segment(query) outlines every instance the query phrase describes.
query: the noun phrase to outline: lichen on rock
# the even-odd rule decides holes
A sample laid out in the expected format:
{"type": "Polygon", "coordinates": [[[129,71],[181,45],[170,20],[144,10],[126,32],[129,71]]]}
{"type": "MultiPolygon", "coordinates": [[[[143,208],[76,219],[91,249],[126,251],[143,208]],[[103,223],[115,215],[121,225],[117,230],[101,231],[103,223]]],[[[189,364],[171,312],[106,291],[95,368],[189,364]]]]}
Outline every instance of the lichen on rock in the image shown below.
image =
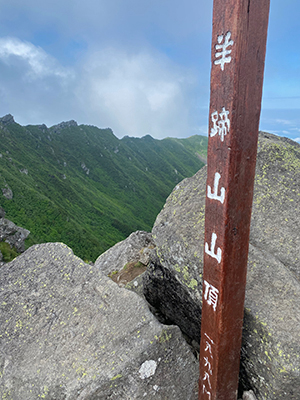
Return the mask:
{"type": "MultiPolygon", "coordinates": [[[[288,139],[265,133],[260,133],[259,138],[251,226],[244,322],[242,357],[240,380],[244,389],[253,389],[258,400],[297,399],[300,382],[300,261],[299,253],[300,243],[300,152],[300,145],[288,139]]],[[[200,339],[204,230],[206,186],[206,167],[204,167],[191,178],[185,179],[175,187],[157,218],[152,231],[155,247],[148,269],[143,278],[144,294],[148,302],[172,322],[177,324],[185,334],[197,343],[200,339]]]]}

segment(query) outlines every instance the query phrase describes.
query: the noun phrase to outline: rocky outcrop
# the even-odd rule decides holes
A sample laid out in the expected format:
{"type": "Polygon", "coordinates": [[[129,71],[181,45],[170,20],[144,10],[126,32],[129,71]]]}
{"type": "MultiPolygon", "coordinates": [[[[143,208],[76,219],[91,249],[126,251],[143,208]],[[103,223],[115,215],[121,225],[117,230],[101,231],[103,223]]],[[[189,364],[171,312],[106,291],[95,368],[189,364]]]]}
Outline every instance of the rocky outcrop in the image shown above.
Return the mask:
{"type": "Polygon", "coordinates": [[[126,264],[131,263],[136,263],[140,262],[144,265],[147,265],[150,259],[150,251],[155,247],[152,237],[151,233],[143,231],[136,231],[131,234],[128,238],[118,243],[104,253],[99,256],[95,262],[95,266],[102,272],[106,275],[116,272],[120,271],[126,264]]]}
{"type": "Polygon", "coordinates": [[[14,118],[11,114],[8,114],[4,116],[5,117],[0,118],[0,124],[3,126],[7,126],[15,123],[14,118]]]}
{"type": "Polygon", "coordinates": [[[13,193],[11,189],[7,186],[7,187],[2,188],[2,193],[5,198],[9,200],[12,200],[13,198],[13,193]]]}
{"type": "Polygon", "coordinates": [[[89,168],[84,164],[86,163],[81,163],[81,167],[88,176],[90,171],[89,168]]]}
{"type": "Polygon", "coordinates": [[[4,241],[10,245],[11,247],[15,247],[18,252],[23,252],[25,249],[25,241],[28,236],[30,233],[30,231],[26,229],[19,227],[9,220],[4,218],[5,217],[0,217],[0,241],[4,241]]]}
{"type": "Polygon", "coordinates": [[[69,121],[64,121],[58,124],[51,127],[50,130],[55,133],[60,133],[63,129],[71,127],[77,127],[78,125],[76,121],[75,120],[71,120],[69,121]]]}
{"type": "Polygon", "coordinates": [[[44,134],[47,130],[48,132],[48,127],[44,124],[40,124],[42,125],[38,125],[38,129],[40,129],[44,134]]]}
{"type": "MultiPolygon", "coordinates": [[[[258,400],[298,399],[300,383],[300,262],[299,254],[300,240],[300,146],[291,140],[262,133],[259,140],[249,253],[241,370],[241,382],[244,388],[253,389],[258,400]]],[[[204,207],[206,192],[206,168],[204,167],[194,177],[186,179],[177,185],[167,200],[163,209],[157,218],[152,232],[156,248],[147,271],[143,279],[145,296],[151,305],[155,307],[192,339],[199,342],[202,287],[202,264],[204,233],[204,207]]]]}
{"type": "Polygon", "coordinates": [[[0,315],[1,332],[0,337],[1,346],[0,359],[0,397],[18,400],[30,400],[40,398],[62,400],[76,399],[81,400],[118,400],[127,399],[136,400],[147,399],[164,400],[168,399],[187,400],[197,400],[198,365],[188,346],[183,339],[178,327],[161,325],[150,312],[146,303],[139,296],[125,289],[120,288],[94,266],[86,264],[72,253],[66,245],[55,243],[33,246],[10,263],[1,268],[0,315]]]}

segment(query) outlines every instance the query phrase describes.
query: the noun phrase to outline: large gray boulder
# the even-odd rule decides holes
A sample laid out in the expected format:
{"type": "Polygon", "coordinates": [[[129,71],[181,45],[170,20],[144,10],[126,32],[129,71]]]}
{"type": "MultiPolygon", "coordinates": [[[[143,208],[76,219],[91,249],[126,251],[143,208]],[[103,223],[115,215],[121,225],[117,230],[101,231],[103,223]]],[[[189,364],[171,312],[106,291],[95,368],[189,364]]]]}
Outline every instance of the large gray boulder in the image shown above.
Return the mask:
{"type": "Polygon", "coordinates": [[[114,272],[120,271],[126,264],[131,263],[136,263],[140,262],[144,265],[147,265],[150,259],[150,255],[151,251],[155,246],[152,237],[151,233],[143,231],[137,231],[132,233],[129,237],[122,241],[118,243],[108,250],[100,255],[95,262],[95,266],[101,270],[104,274],[108,275],[114,272]]]}
{"type": "MultiPolygon", "coordinates": [[[[299,399],[300,375],[300,233],[300,145],[290,140],[261,132],[259,140],[251,230],[245,308],[241,372],[241,383],[244,389],[253,389],[258,400],[299,399]]],[[[201,308],[202,286],[205,203],[206,189],[206,166],[193,177],[184,180],[176,186],[156,220],[152,231],[156,248],[143,280],[145,296],[147,300],[192,339],[199,342],[201,308]]]]}
{"type": "Polygon", "coordinates": [[[32,247],[14,260],[1,268],[0,281],[0,399],[27,400],[39,399],[58,400],[84,399],[95,400],[134,400],[149,399],[164,400],[168,399],[197,400],[198,363],[184,340],[178,327],[161,325],[150,312],[145,301],[133,292],[120,288],[94,266],[86,264],[73,254],[72,250],[65,245],[56,242],[32,247]]]}
{"type": "Polygon", "coordinates": [[[0,241],[5,241],[12,247],[14,246],[17,250],[19,252],[23,252],[25,249],[25,241],[28,236],[29,236],[30,232],[29,230],[20,227],[16,225],[11,221],[3,217],[1,218],[0,216],[0,241]]]}

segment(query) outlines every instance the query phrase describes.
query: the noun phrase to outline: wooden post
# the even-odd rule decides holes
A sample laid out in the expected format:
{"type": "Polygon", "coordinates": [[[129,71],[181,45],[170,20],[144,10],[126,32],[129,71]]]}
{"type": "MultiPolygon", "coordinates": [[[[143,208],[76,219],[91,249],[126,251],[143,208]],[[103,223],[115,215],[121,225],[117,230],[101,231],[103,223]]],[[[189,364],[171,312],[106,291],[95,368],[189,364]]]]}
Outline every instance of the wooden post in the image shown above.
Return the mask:
{"type": "Polygon", "coordinates": [[[200,355],[199,400],[236,400],[238,384],[241,342],[243,320],[251,210],[252,204],[263,78],[269,8],[269,0],[214,0],[212,45],[211,88],[209,119],[209,129],[205,234],[204,268],[203,279],[203,298],[200,355]]]}

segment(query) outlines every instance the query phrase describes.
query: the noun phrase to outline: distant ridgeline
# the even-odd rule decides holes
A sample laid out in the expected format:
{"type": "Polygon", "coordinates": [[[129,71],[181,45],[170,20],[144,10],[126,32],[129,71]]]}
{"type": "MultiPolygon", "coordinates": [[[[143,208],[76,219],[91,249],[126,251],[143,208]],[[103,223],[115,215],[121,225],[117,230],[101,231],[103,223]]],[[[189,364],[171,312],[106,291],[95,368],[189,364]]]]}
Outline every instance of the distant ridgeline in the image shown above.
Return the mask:
{"type": "Polygon", "coordinates": [[[203,166],[206,158],[207,137],[197,135],[186,139],[169,138],[157,141],[148,135],[142,138],[123,137],[121,140],[115,137],[111,129],[100,129],[94,126],[78,125],[75,121],[63,122],[50,128],[45,125],[29,126],[24,127],[16,123],[11,115],[7,115],[0,120],[0,204],[5,210],[8,219],[31,232],[26,242],[27,247],[35,243],[60,241],[71,247],[77,255],[86,260],[93,260],[115,243],[124,239],[132,232],[139,229],[150,231],[156,217],[174,186],[184,178],[193,175],[203,166]]]}

